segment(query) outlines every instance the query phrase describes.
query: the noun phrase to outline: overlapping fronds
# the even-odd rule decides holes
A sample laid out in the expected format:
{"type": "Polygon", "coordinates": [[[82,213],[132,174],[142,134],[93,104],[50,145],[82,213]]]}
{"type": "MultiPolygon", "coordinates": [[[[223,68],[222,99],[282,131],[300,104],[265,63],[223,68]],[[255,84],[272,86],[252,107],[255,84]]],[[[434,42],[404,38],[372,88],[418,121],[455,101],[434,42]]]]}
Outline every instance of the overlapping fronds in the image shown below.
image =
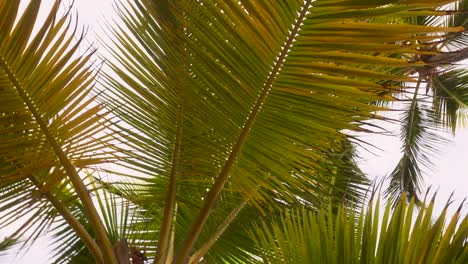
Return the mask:
{"type": "MultiPolygon", "coordinates": [[[[57,16],[61,1],[54,1],[43,22],[39,22],[38,15],[42,1],[30,1],[23,12],[19,12],[20,0],[1,0],[0,5],[0,184],[2,188],[2,217],[7,217],[7,221],[1,224],[11,223],[12,219],[25,216],[25,225],[17,229],[17,234],[29,229],[29,237],[33,240],[51,224],[59,213],[79,233],[82,228],[73,215],[64,204],[61,190],[73,188],[72,192],[82,205],[103,245],[111,259],[111,247],[85,185],[79,174],[79,170],[110,160],[110,151],[104,147],[112,139],[104,130],[108,124],[102,104],[97,104],[90,94],[95,80],[96,72],[92,70],[91,57],[94,51],[88,50],[81,56],[78,51],[84,36],[79,34],[76,23],[71,20],[68,13],[62,16],[57,16]],[[17,186],[21,186],[17,193],[10,193],[17,186]]],[[[97,246],[91,237],[83,232],[81,239],[94,245],[96,261],[100,261],[97,246]]]]}
{"type": "Polygon", "coordinates": [[[57,18],[56,14],[60,1],[56,2],[50,14],[43,25],[36,25],[35,22],[41,1],[32,1],[15,25],[14,20],[22,14],[16,12],[20,1],[1,1],[2,22],[0,63],[1,69],[0,81],[1,89],[0,109],[2,126],[0,132],[1,138],[2,176],[0,180],[2,184],[26,178],[32,173],[40,171],[49,171],[56,175],[47,182],[47,189],[51,189],[65,177],[65,170],[60,163],[56,149],[60,149],[70,165],[81,168],[102,162],[103,156],[98,152],[99,140],[105,139],[104,134],[99,138],[93,135],[103,130],[103,117],[99,115],[103,106],[94,104],[92,98],[88,98],[95,75],[89,68],[90,53],[79,57],[72,57],[76,52],[80,42],[73,41],[76,29],[67,16],[57,18]],[[35,27],[39,28],[37,34],[32,34],[35,27]]]}
{"type": "MultiPolygon", "coordinates": [[[[418,200],[418,196],[423,185],[424,174],[433,170],[431,164],[440,144],[445,141],[441,132],[437,132],[438,128],[451,129],[454,134],[457,126],[466,123],[466,115],[461,114],[466,108],[466,70],[461,66],[456,66],[458,62],[461,62],[468,57],[468,37],[465,31],[459,32],[451,32],[440,34],[438,39],[428,40],[424,39],[411,41],[418,41],[423,44],[426,51],[439,51],[435,54],[414,55],[428,64],[424,67],[416,69],[419,79],[418,88],[414,89],[413,85],[408,86],[407,93],[413,93],[411,103],[403,105],[404,112],[401,119],[402,123],[401,136],[403,145],[402,149],[403,155],[396,167],[389,176],[391,183],[386,193],[394,197],[394,202],[398,200],[402,193],[406,192],[409,198],[413,196],[418,200]],[[425,97],[420,91],[425,88],[425,97]]],[[[468,26],[467,1],[463,0],[443,6],[432,15],[406,18],[412,24],[436,26],[464,27],[468,26]]]]}
{"type": "MultiPolygon", "coordinates": [[[[235,263],[234,260],[250,263],[253,257],[249,251],[254,246],[254,242],[247,236],[247,231],[261,216],[255,207],[248,206],[246,201],[232,194],[224,194],[219,200],[215,210],[206,224],[205,231],[201,235],[200,239],[196,246],[198,253],[193,255],[189,263],[196,263],[194,259],[203,257],[203,259],[212,262],[224,262],[235,263]]],[[[137,204],[130,214],[126,226],[129,231],[125,236],[131,248],[143,252],[149,260],[159,249],[154,247],[160,234],[161,218],[164,209],[155,203],[151,203],[152,196],[133,198],[135,196],[145,192],[134,193],[122,186],[116,188],[112,185],[107,187],[110,192],[114,192],[125,198],[136,202],[137,204]]],[[[182,242],[186,231],[190,228],[193,220],[193,215],[196,210],[197,204],[189,201],[183,201],[178,203],[172,220],[169,238],[174,237],[174,241],[168,253],[174,251],[182,242]]],[[[269,212],[270,217],[278,212],[269,212]]]]}
{"type": "MultiPolygon", "coordinates": [[[[461,26],[466,28],[468,25],[468,15],[466,11],[468,10],[468,1],[464,0],[460,0],[445,6],[439,10],[441,11],[439,12],[447,14],[444,16],[428,16],[420,17],[417,23],[422,25],[441,26],[453,27],[454,26],[461,26]]],[[[434,43],[440,47],[446,49],[443,51],[450,52],[454,52],[461,51],[465,50],[464,56],[468,56],[466,53],[466,47],[468,46],[468,36],[466,31],[461,32],[445,34],[447,35],[439,41],[434,43]]],[[[457,62],[464,58],[456,58],[457,62]]]]}
{"type": "Polygon", "coordinates": [[[340,207],[337,213],[333,215],[331,207],[315,212],[306,209],[289,211],[285,211],[282,217],[272,223],[267,222],[259,225],[251,233],[257,243],[258,255],[262,257],[257,263],[344,263],[465,263],[468,259],[468,249],[466,245],[468,237],[468,216],[461,215],[462,204],[450,219],[446,216],[449,202],[439,216],[433,216],[434,200],[432,200],[417,212],[414,197],[408,205],[404,195],[394,209],[391,209],[391,203],[388,203],[382,215],[379,208],[380,198],[375,204],[371,201],[367,210],[363,208],[360,214],[356,214],[352,209],[340,207]]]}
{"type": "MultiPolygon", "coordinates": [[[[129,229],[134,226],[133,221],[137,214],[127,201],[123,201],[113,194],[95,184],[90,187],[98,205],[97,208],[102,218],[111,242],[114,246],[119,260],[119,254],[123,252],[128,253],[129,249],[126,247],[122,249],[118,248],[119,242],[131,237],[131,232],[138,232],[138,229],[129,229]]],[[[63,220],[54,224],[50,231],[53,235],[50,243],[54,246],[52,259],[57,263],[90,263],[94,262],[94,257],[91,252],[87,249],[81,238],[76,235],[74,229],[63,220]]],[[[63,200],[68,201],[67,206],[76,217],[79,222],[83,225],[87,232],[93,234],[92,227],[87,219],[82,207],[75,198],[70,196],[63,200]]]]}
{"type": "MultiPolygon", "coordinates": [[[[114,44],[111,48],[114,55],[105,84],[111,86],[106,96],[117,116],[125,122],[119,129],[124,129],[126,141],[119,147],[131,157],[122,165],[131,170],[136,183],[126,190],[128,199],[141,201],[144,195],[149,206],[163,213],[163,220],[149,219],[162,226],[162,259],[167,252],[170,226],[175,200],[179,207],[195,212],[184,217],[184,221],[194,221],[183,242],[176,237],[175,245],[181,245],[175,263],[182,263],[188,256],[211,212],[221,211],[220,192],[246,199],[263,213],[283,205],[297,203],[297,193],[312,193],[317,197],[330,194],[330,185],[339,190],[346,190],[349,183],[341,178],[327,154],[343,149],[344,137],[341,130],[365,131],[361,126],[369,119],[376,117],[372,112],[381,109],[368,103],[379,100],[392,100],[386,93],[400,89],[388,82],[416,82],[402,69],[423,67],[422,55],[435,55],[436,51],[426,51],[420,41],[437,40],[441,32],[461,32],[463,28],[433,27],[391,23],[392,19],[434,12],[435,8],[449,1],[312,1],[169,1],[135,1],[119,8],[123,25],[113,27],[114,44]],[[416,60],[399,59],[396,54],[418,54],[416,60]],[[330,181],[330,174],[337,174],[333,185],[330,181]]],[[[177,232],[184,234],[186,229],[177,227],[177,232]]],[[[321,204],[320,199],[307,202],[321,204]]]]}
{"type": "MultiPolygon", "coordinates": [[[[400,90],[399,83],[416,83],[409,71],[428,72],[428,64],[447,62],[446,54],[427,48],[427,43],[440,41],[441,36],[461,36],[464,24],[425,26],[394,23],[397,19],[414,16],[440,15],[439,6],[454,1],[418,0],[396,1],[313,0],[281,1],[246,0],[236,1],[212,0],[134,0],[128,5],[119,5],[121,23],[116,23],[111,29],[113,41],[109,46],[114,55],[103,83],[106,88],[103,97],[114,117],[122,122],[111,125],[103,104],[90,97],[95,77],[90,61],[93,51],[87,51],[83,56],[75,55],[82,40],[68,14],[58,18],[59,0],[55,4],[43,24],[36,22],[41,1],[31,1],[21,15],[19,11],[20,0],[0,0],[0,159],[0,218],[2,225],[7,225],[19,217],[25,222],[11,237],[27,236],[25,241],[33,240],[50,227],[56,243],[56,263],[93,261],[109,263],[128,262],[129,256],[153,258],[155,263],[195,263],[202,259],[213,262],[255,262],[253,237],[246,237],[247,229],[260,218],[268,222],[277,218],[278,209],[305,206],[309,209],[339,202],[359,201],[364,195],[366,179],[354,164],[351,143],[342,131],[367,131],[364,126],[381,108],[370,102],[394,99],[387,94],[400,90]],[[116,150],[124,157],[119,166],[110,168],[115,182],[94,181],[83,177],[82,169],[109,161],[116,150]],[[116,142],[107,131],[119,131],[121,142],[116,142]],[[90,196],[91,192],[98,200],[99,214],[90,196]]],[[[423,126],[420,121],[415,128],[408,128],[413,144],[418,143],[423,126]]],[[[419,105],[413,103],[408,118],[423,120],[419,105]]],[[[333,207],[338,216],[353,214],[333,207]]],[[[395,219],[406,211],[403,203],[396,213],[395,219]]],[[[408,147],[408,156],[418,151],[413,147],[408,147]]],[[[459,21],[458,13],[453,13],[453,20],[459,21]]]]}
{"type": "Polygon", "coordinates": [[[45,232],[48,227],[54,220],[56,216],[56,213],[53,208],[46,200],[42,198],[40,194],[32,183],[27,180],[18,181],[13,184],[5,186],[0,189],[1,207],[1,212],[0,219],[1,223],[0,228],[5,228],[13,224],[17,226],[14,230],[14,233],[10,234],[11,238],[22,239],[23,246],[31,246],[28,242],[32,242],[45,232]],[[35,210],[31,210],[31,208],[35,208],[35,210]]]}

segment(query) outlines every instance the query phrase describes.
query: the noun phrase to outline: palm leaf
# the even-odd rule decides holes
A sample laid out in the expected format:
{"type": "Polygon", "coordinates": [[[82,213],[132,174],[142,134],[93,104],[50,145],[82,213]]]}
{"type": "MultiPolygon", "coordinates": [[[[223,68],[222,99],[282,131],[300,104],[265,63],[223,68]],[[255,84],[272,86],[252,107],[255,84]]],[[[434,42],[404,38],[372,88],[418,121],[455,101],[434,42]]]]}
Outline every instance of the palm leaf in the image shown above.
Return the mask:
{"type": "MultiPolygon", "coordinates": [[[[430,16],[420,17],[418,23],[422,25],[441,26],[449,26],[447,27],[460,26],[466,28],[468,25],[468,15],[466,11],[468,10],[468,2],[465,0],[460,0],[455,2],[448,5],[441,9],[442,12],[446,12],[449,14],[445,16],[430,16]]],[[[468,37],[466,31],[446,34],[441,40],[435,43],[436,44],[445,51],[452,52],[458,52],[456,51],[466,50],[466,46],[468,45],[468,37]]],[[[460,61],[464,58],[457,58],[456,61],[460,61]]]]}
{"type": "MultiPolygon", "coordinates": [[[[109,160],[109,153],[105,149],[103,143],[112,139],[104,131],[107,121],[103,114],[103,106],[94,104],[94,99],[89,97],[95,76],[90,64],[91,50],[80,56],[76,54],[84,35],[77,37],[76,31],[67,14],[61,17],[56,16],[61,2],[56,0],[43,24],[36,23],[41,1],[31,1],[23,13],[19,13],[20,0],[9,1],[0,1],[0,26],[2,30],[0,34],[0,138],[0,185],[5,186],[18,183],[27,184],[30,190],[33,185],[36,192],[45,195],[48,201],[41,201],[37,206],[43,211],[37,211],[25,224],[30,226],[31,221],[41,223],[30,238],[33,238],[54,219],[55,207],[62,214],[67,210],[61,201],[60,193],[53,191],[59,186],[71,182],[89,217],[102,244],[106,258],[112,259],[113,255],[107,236],[84,183],[79,174],[79,170],[109,160]]],[[[77,223],[72,215],[67,212],[65,218],[77,223]]],[[[93,239],[86,240],[95,244],[93,239]]]]}
{"type": "MultiPolygon", "coordinates": [[[[454,133],[457,122],[457,110],[466,107],[466,100],[464,100],[464,94],[465,74],[463,70],[453,65],[467,58],[468,54],[468,37],[465,32],[452,33],[442,36],[440,40],[430,46],[444,52],[438,55],[428,56],[424,59],[432,64],[432,71],[422,77],[428,79],[429,84],[427,89],[432,88],[434,95],[434,109],[437,117],[445,127],[451,127],[454,133]]],[[[445,9],[450,9],[450,16],[443,18],[431,16],[424,17],[420,24],[440,26],[460,26],[466,28],[468,25],[468,1],[462,0],[447,6],[445,9]]]]}
{"type": "MultiPolygon", "coordinates": [[[[105,84],[112,87],[107,94],[107,99],[124,123],[118,128],[126,131],[123,150],[131,156],[123,166],[132,169],[135,186],[130,192],[144,194],[152,208],[165,209],[164,219],[172,219],[171,210],[174,200],[183,208],[196,212],[204,202],[200,215],[195,220],[193,214],[176,218],[194,223],[180,247],[176,262],[184,261],[188,256],[210,214],[216,206],[223,188],[229,193],[238,193],[259,209],[265,210],[264,204],[274,208],[281,204],[297,202],[296,192],[330,190],[319,186],[330,186],[329,178],[322,176],[329,159],[326,154],[332,149],[340,149],[343,129],[362,131],[361,124],[374,116],[371,112],[380,109],[367,102],[391,98],[380,95],[393,88],[383,84],[387,81],[414,81],[405,75],[391,73],[396,68],[417,67],[423,65],[421,61],[410,62],[388,56],[400,53],[425,54],[417,43],[405,46],[399,44],[417,34],[451,31],[458,32],[461,28],[447,28],[392,24],[391,17],[405,16],[416,10],[438,6],[443,3],[412,1],[403,5],[395,1],[374,2],[328,1],[302,2],[252,1],[228,2],[224,1],[182,2],[165,1],[155,4],[149,1],[135,1],[127,7],[119,7],[124,26],[114,26],[115,46],[113,50],[115,60],[110,66],[115,75],[109,75],[105,84]],[[385,22],[368,23],[363,19],[385,17],[385,22]],[[174,199],[175,180],[177,180],[177,193],[174,199]]],[[[162,220],[163,229],[168,230],[167,220],[162,220]]],[[[187,229],[176,227],[177,232],[183,233],[187,229]]],[[[427,39],[437,39],[435,35],[427,39]]]]}
{"type": "Polygon", "coordinates": [[[468,85],[468,72],[463,69],[448,69],[447,71],[432,77],[432,86],[434,93],[433,107],[435,111],[435,116],[438,122],[443,124],[444,127],[450,128],[454,134],[456,129],[460,123],[465,123],[466,117],[462,116],[460,118],[460,114],[468,105],[468,91],[467,93],[468,85]]]}
{"type": "MultiPolygon", "coordinates": [[[[122,247],[121,251],[117,249],[120,241],[125,241],[126,238],[131,237],[132,230],[128,227],[133,226],[132,217],[135,213],[129,203],[120,199],[115,195],[107,191],[98,185],[101,181],[96,179],[97,181],[90,179],[92,183],[91,188],[93,196],[97,200],[99,212],[102,218],[111,242],[114,246],[114,250],[119,253],[128,254],[130,249],[122,247]]],[[[76,235],[74,229],[63,220],[56,222],[49,232],[52,238],[53,251],[55,254],[51,257],[56,261],[53,263],[92,263],[94,257],[83,242],[81,238],[76,235]]],[[[84,227],[86,231],[92,234],[93,232],[92,228],[81,205],[69,192],[69,197],[64,200],[68,201],[67,206],[73,213],[84,227]]],[[[117,253],[118,260],[125,264],[125,261],[120,260],[117,253]]],[[[127,262],[130,257],[126,257],[127,262]]],[[[88,174],[90,178],[93,176],[88,174]]]]}
{"type": "MultiPolygon", "coordinates": [[[[402,193],[406,192],[409,197],[415,197],[417,202],[423,182],[424,169],[432,172],[430,157],[437,153],[437,146],[445,141],[441,135],[436,135],[438,127],[450,128],[454,134],[458,123],[465,123],[461,115],[462,120],[457,121],[460,112],[466,105],[464,88],[465,84],[464,70],[455,68],[453,64],[464,59],[468,55],[466,47],[466,31],[451,33],[441,34],[437,40],[421,40],[425,45],[425,50],[442,51],[437,54],[416,55],[430,65],[417,70],[420,80],[417,88],[413,90],[411,85],[405,90],[409,93],[413,93],[412,102],[404,105],[404,113],[402,117],[402,123],[401,136],[403,144],[402,149],[403,155],[398,164],[389,176],[390,180],[390,185],[386,193],[394,198],[394,202],[398,201],[402,193]],[[426,87],[426,95],[431,91],[429,97],[419,94],[419,85],[426,87]],[[427,108],[432,103],[432,109],[427,108]]],[[[432,15],[416,17],[406,19],[411,23],[434,26],[459,26],[466,27],[468,22],[466,13],[467,1],[458,1],[439,9],[443,13],[450,9],[449,16],[432,15]]]]}
{"type": "Polygon", "coordinates": [[[22,243],[24,248],[29,242],[36,240],[35,239],[43,233],[44,229],[48,227],[53,220],[55,216],[51,209],[44,200],[40,197],[39,192],[35,191],[34,185],[26,180],[24,181],[17,182],[1,189],[0,191],[2,200],[1,207],[1,211],[2,229],[14,223],[18,226],[10,237],[26,237],[22,243]],[[31,206],[35,206],[38,210],[31,210],[31,206]],[[28,232],[29,228],[34,230],[32,232],[28,232]]]}
{"type": "Polygon", "coordinates": [[[428,109],[418,93],[418,88],[413,92],[415,93],[412,100],[406,104],[401,121],[402,125],[401,129],[402,151],[403,154],[398,164],[389,176],[390,184],[386,192],[388,197],[393,197],[393,204],[399,201],[404,192],[409,199],[414,197],[417,203],[420,203],[419,196],[423,182],[423,173],[434,170],[431,160],[437,153],[438,147],[446,140],[439,134],[433,122],[437,122],[431,109],[428,109]]]}
{"type": "MultiPolygon", "coordinates": [[[[246,201],[242,201],[237,195],[231,193],[227,193],[220,198],[215,211],[208,222],[199,242],[195,247],[199,249],[194,257],[200,256],[204,259],[211,262],[232,262],[235,260],[240,263],[251,262],[253,256],[249,253],[254,244],[252,240],[246,236],[246,231],[251,225],[257,221],[259,216],[258,211],[255,207],[245,205],[246,201]],[[244,207],[239,205],[244,203],[244,207]]],[[[155,196],[145,197],[140,196],[145,192],[134,193],[135,187],[127,189],[121,184],[114,183],[105,187],[112,193],[116,193],[117,196],[124,197],[124,200],[131,201],[136,203],[135,210],[129,214],[130,219],[127,222],[127,228],[129,231],[126,235],[130,247],[144,253],[148,258],[154,255],[159,249],[153,246],[157,244],[160,232],[161,214],[164,210],[164,207],[160,207],[148,200],[155,196]],[[135,199],[137,195],[141,199],[135,199]]],[[[182,202],[177,206],[176,221],[170,225],[175,231],[175,236],[174,247],[178,247],[183,240],[184,232],[189,229],[195,212],[199,209],[193,205],[188,206],[187,203],[182,202]]]]}
{"type": "Polygon", "coordinates": [[[251,233],[257,245],[258,255],[262,257],[257,263],[409,263],[462,263],[466,261],[467,251],[466,245],[468,216],[461,216],[461,206],[449,220],[447,216],[447,205],[441,214],[432,220],[433,200],[419,211],[415,212],[415,198],[408,204],[404,195],[392,212],[389,202],[382,217],[378,209],[380,197],[375,205],[371,199],[367,210],[362,209],[357,216],[352,209],[340,207],[336,215],[331,212],[331,207],[314,212],[304,209],[285,211],[279,219],[272,223],[263,223],[257,226],[251,233]]]}

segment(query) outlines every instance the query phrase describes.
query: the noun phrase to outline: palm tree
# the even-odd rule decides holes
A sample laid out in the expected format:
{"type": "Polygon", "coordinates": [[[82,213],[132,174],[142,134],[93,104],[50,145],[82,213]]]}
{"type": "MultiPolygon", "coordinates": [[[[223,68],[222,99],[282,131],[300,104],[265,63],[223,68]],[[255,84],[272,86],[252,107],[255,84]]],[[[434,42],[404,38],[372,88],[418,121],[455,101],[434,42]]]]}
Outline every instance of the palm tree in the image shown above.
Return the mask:
{"type": "MultiPolygon", "coordinates": [[[[143,263],[145,258],[154,263],[189,263],[207,262],[249,263],[259,261],[258,241],[250,230],[260,221],[273,224],[286,210],[331,208],[332,214],[341,215],[340,202],[358,209],[364,197],[368,182],[353,162],[352,138],[343,131],[368,131],[362,127],[382,109],[371,102],[394,99],[387,93],[400,89],[401,82],[417,82],[408,72],[426,67],[423,56],[428,54],[422,41],[439,41],[441,33],[461,33],[465,28],[392,23],[395,19],[439,13],[433,9],[452,1],[407,0],[359,1],[312,0],[300,1],[175,1],[134,0],[118,7],[121,23],[111,26],[112,42],[109,47],[113,54],[103,72],[95,71],[92,63],[93,49],[77,56],[84,35],[78,33],[68,14],[57,16],[58,0],[43,25],[35,24],[41,1],[31,1],[22,15],[19,11],[20,0],[0,0],[0,138],[0,218],[4,226],[23,220],[10,239],[25,238],[25,246],[45,232],[52,233],[56,263],[143,263]],[[111,181],[101,177],[104,173],[110,175],[111,181]],[[415,43],[405,44],[409,38],[415,43]]],[[[438,243],[439,237],[433,236],[431,242],[438,243]]]]}
{"type": "MultiPolygon", "coordinates": [[[[438,132],[441,128],[451,130],[454,135],[457,125],[466,123],[466,108],[468,104],[468,88],[467,81],[468,71],[463,68],[457,67],[456,63],[468,58],[468,37],[465,32],[460,33],[445,33],[437,40],[427,40],[421,41],[427,51],[440,51],[436,54],[415,55],[428,64],[422,68],[416,70],[419,79],[416,85],[410,85],[404,90],[408,95],[403,97],[407,101],[403,107],[401,137],[403,145],[402,150],[403,154],[398,164],[389,176],[390,184],[387,194],[393,196],[396,203],[403,193],[408,193],[408,198],[415,197],[417,201],[423,185],[423,176],[425,172],[433,170],[431,159],[437,152],[438,147],[446,141],[438,132]]],[[[436,14],[410,18],[403,22],[421,25],[459,27],[468,27],[468,16],[466,12],[468,5],[468,1],[462,0],[440,9],[441,12],[447,12],[450,16],[442,18],[436,14]]]]}

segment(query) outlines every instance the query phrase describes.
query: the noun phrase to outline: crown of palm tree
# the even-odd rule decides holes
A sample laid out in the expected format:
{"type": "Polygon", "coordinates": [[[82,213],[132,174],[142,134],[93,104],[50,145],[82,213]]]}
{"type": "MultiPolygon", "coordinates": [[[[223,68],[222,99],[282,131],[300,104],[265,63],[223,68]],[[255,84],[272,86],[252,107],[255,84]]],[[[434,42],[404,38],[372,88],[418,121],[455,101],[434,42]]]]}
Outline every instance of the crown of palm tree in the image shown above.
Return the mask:
{"type": "MultiPolygon", "coordinates": [[[[4,227],[21,217],[25,222],[6,243],[24,235],[30,242],[47,231],[53,233],[57,263],[125,263],[149,260],[156,263],[255,262],[261,254],[248,230],[261,220],[269,223],[281,216],[281,211],[304,207],[315,210],[327,206],[341,218],[340,203],[357,206],[364,200],[368,182],[354,162],[352,142],[358,139],[346,135],[345,131],[369,132],[368,121],[380,117],[374,113],[385,110],[375,102],[395,100],[391,94],[401,90],[402,83],[420,83],[411,74],[448,60],[440,50],[427,48],[427,44],[448,38],[463,44],[464,24],[432,25],[411,24],[404,18],[447,15],[436,8],[454,1],[406,0],[357,1],[345,0],[269,1],[257,0],[227,1],[133,0],[117,7],[122,22],[111,26],[112,43],[108,44],[113,55],[102,72],[94,71],[92,61],[94,51],[88,50],[81,56],[78,48],[83,39],[68,15],[56,16],[61,1],[56,1],[45,22],[40,25],[35,21],[42,1],[31,1],[23,13],[19,12],[20,0],[0,0],[0,153],[0,218],[4,227]],[[95,170],[112,174],[112,181],[102,180],[95,170]],[[96,75],[104,76],[98,85],[104,92],[95,93],[96,75]],[[111,167],[95,167],[105,163],[114,163],[111,167]]],[[[411,130],[408,151],[414,155],[423,128],[411,130]]],[[[407,118],[412,122],[422,119],[415,101],[407,118]]],[[[418,182],[402,185],[410,194],[417,193],[418,182]]],[[[457,83],[463,74],[446,73],[457,83]]],[[[449,91],[453,94],[464,89],[461,85],[449,91]]]]}

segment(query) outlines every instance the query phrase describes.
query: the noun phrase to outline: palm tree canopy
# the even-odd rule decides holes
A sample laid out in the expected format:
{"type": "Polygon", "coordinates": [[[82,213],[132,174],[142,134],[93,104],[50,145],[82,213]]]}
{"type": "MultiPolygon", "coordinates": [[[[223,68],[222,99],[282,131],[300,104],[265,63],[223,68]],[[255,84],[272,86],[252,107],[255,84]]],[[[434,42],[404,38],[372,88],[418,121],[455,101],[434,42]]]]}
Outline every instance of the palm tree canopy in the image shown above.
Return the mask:
{"type": "Polygon", "coordinates": [[[25,222],[12,237],[25,236],[32,241],[50,227],[55,240],[57,263],[128,263],[129,257],[150,256],[155,263],[215,262],[243,263],[256,261],[256,239],[246,232],[260,220],[271,221],[279,218],[283,209],[329,207],[339,216],[343,211],[336,203],[360,206],[368,183],[354,162],[352,143],[358,139],[346,135],[345,131],[372,132],[366,125],[383,108],[371,102],[394,100],[390,93],[400,91],[402,83],[417,83],[410,73],[427,67],[427,56],[439,56],[441,51],[426,49],[425,42],[436,41],[447,34],[455,36],[465,30],[463,26],[419,25],[402,22],[406,17],[439,16],[446,14],[436,8],[454,1],[408,0],[404,1],[386,0],[374,1],[334,0],[278,1],[250,0],[234,1],[214,0],[192,1],[166,0],[162,1],[134,0],[117,8],[121,22],[110,27],[112,57],[105,68],[99,86],[105,88],[102,93],[94,94],[96,77],[92,62],[93,50],[77,55],[83,36],[78,34],[68,14],[57,16],[58,0],[43,24],[37,25],[36,18],[42,1],[31,1],[23,13],[19,13],[20,0],[0,0],[0,179],[0,218],[6,226],[23,216],[25,222]],[[113,162],[114,166],[98,169],[112,175],[113,180],[107,182],[93,172],[94,165],[113,162]],[[39,210],[28,214],[32,205],[39,210]]]}
{"type": "Polygon", "coordinates": [[[125,26],[114,28],[115,59],[111,67],[118,78],[110,74],[106,84],[114,88],[108,92],[108,100],[112,100],[118,116],[130,127],[125,143],[130,151],[126,166],[138,172],[136,178],[145,186],[123,187],[132,201],[161,209],[152,215],[165,214],[160,226],[167,226],[160,240],[165,251],[169,235],[168,221],[176,200],[179,210],[195,211],[179,221],[195,222],[188,232],[186,223],[176,226],[175,247],[182,248],[178,255],[186,256],[194,244],[210,214],[234,210],[224,200],[227,194],[247,200],[264,214],[278,206],[297,203],[297,197],[308,197],[307,202],[318,205],[330,194],[330,185],[339,190],[355,188],[363,181],[352,179],[348,181],[334,180],[336,170],[329,161],[328,151],[343,148],[343,130],[363,131],[362,125],[375,116],[372,112],[382,109],[367,103],[379,100],[392,100],[386,93],[398,89],[398,82],[414,82],[403,69],[423,67],[422,60],[400,59],[393,55],[405,53],[420,55],[432,53],[420,47],[421,40],[437,40],[442,32],[460,32],[462,28],[446,28],[392,23],[396,19],[414,15],[421,9],[437,7],[441,2],[409,1],[403,4],[396,1],[287,1],[241,1],[236,3],[227,1],[203,1],[203,5],[188,1],[134,1],[129,7],[121,6],[121,16],[125,26]],[[200,203],[204,203],[199,217],[195,218],[200,203]],[[402,45],[409,39],[415,39],[408,45],[402,45]],[[185,238],[176,235],[189,232],[185,238]]]}

